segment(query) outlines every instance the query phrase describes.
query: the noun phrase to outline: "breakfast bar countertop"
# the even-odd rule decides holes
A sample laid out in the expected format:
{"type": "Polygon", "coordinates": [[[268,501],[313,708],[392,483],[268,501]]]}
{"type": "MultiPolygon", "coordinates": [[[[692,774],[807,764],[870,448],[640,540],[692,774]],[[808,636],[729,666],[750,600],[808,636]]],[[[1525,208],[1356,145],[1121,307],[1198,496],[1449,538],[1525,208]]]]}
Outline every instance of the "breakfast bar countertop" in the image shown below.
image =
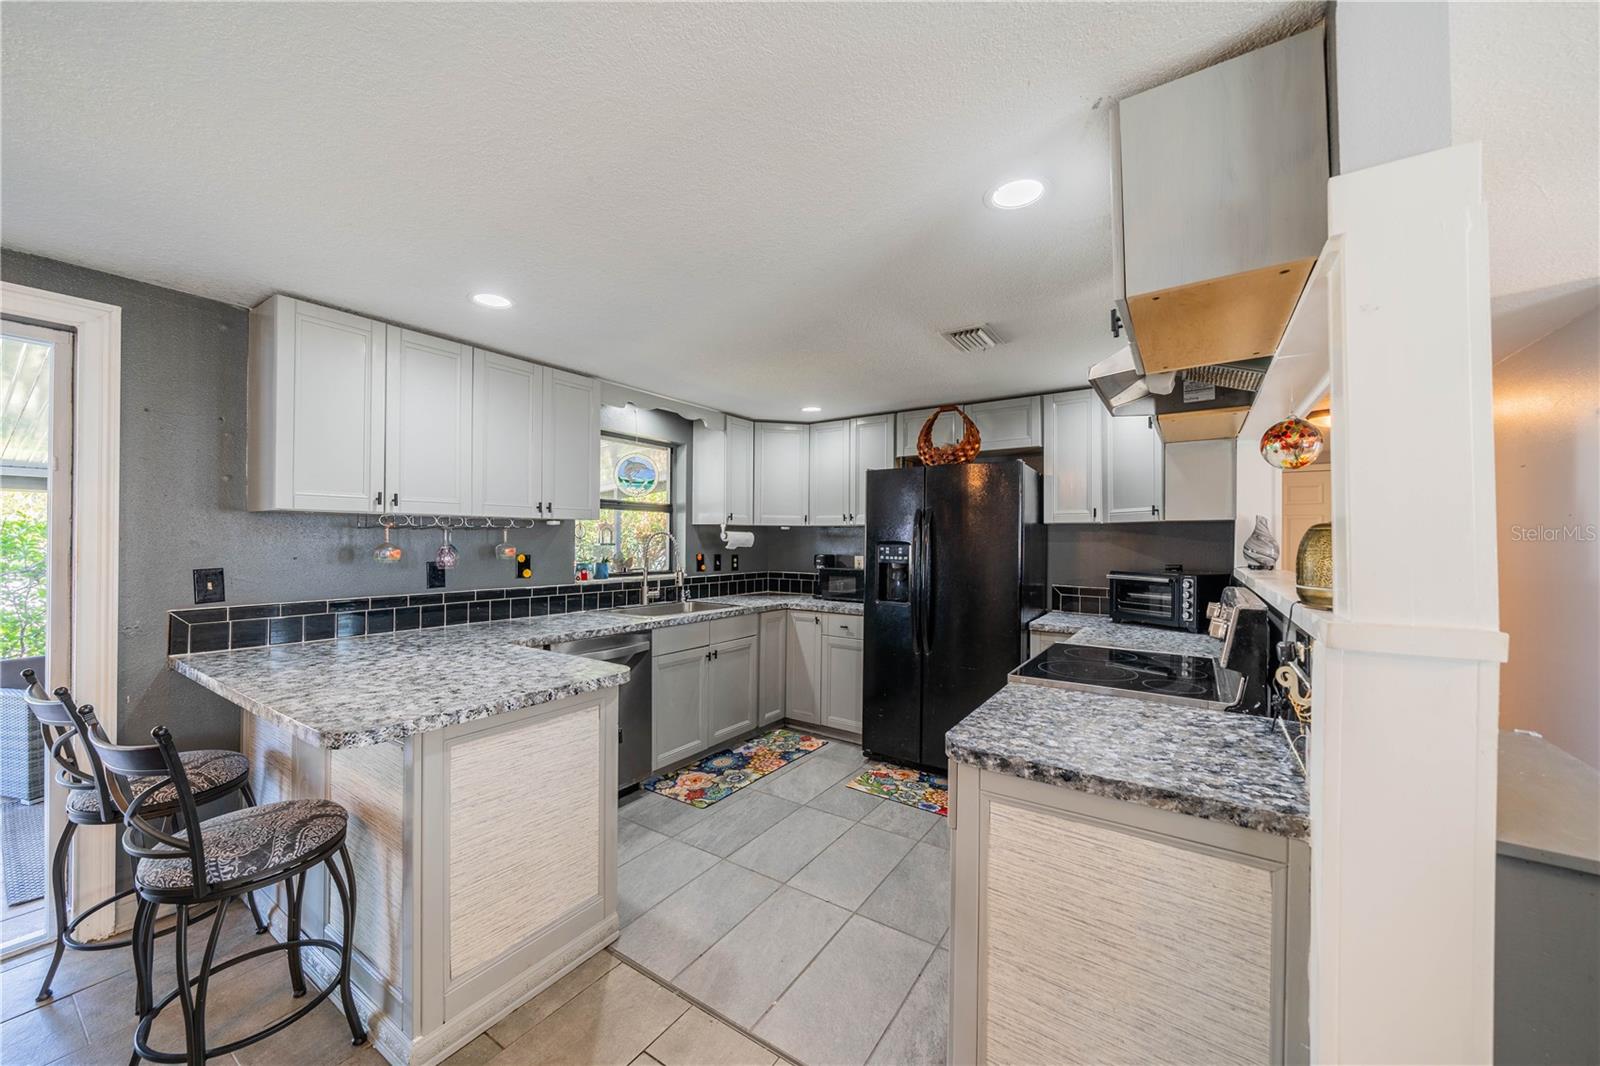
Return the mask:
{"type": "Polygon", "coordinates": [[[1308,838],[1310,805],[1307,785],[1274,719],[1186,707],[1149,700],[1013,682],[1005,686],[947,733],[946,752],[951,760],[1002,773],[1291,838],[1308,838]]]}
{"type": "Polygon", "coordinates": [[[707,599],[727,609],[666,616],[639,616],[612,609],[404,631],[390,634],[171,656],[170,668],[247,711],[280,725],[304,741],[325,748],[349,748],[377,744],[625,683],[628,669],[596,660],[544,650],[549,645],[784,609],[860,615],[863,605],[792,594],[745,594],[707,599]]]}

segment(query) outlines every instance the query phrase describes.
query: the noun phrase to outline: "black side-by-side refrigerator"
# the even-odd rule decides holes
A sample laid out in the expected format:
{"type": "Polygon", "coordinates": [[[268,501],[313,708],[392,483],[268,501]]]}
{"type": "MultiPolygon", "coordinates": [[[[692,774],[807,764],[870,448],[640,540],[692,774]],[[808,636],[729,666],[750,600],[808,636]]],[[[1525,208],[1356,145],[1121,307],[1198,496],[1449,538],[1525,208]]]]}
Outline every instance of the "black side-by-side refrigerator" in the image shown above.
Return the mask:
{"type": "Polygon", "coordinates": [[[1007,674],[1027,657],[1028,623],[1046,609],[1045,528],[1041,522],[1040,475],[1018,459],[867,472],[863,705],[863,747],[873,757],[945,771],[944,733],[1006,683],[1007,674]]]}

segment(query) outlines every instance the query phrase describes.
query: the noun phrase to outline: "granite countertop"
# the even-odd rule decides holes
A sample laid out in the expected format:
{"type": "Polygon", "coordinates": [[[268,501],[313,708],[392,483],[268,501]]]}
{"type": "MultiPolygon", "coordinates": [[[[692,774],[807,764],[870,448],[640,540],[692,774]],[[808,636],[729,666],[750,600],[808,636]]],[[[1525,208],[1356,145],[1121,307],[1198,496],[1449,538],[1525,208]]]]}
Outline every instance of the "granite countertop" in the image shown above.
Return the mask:
{"type": "Polygon", "coordinates": [[[1054,633],[1071,634],[1065,643],[1129,649],[1214,658],[1221,656],[1223,642],[1203,633],[1189,633],[1171,629],[1113,622],[1105,615],[1052,611],[1030,622],[1030,630],[1035,633],[1054,633]]]}
{"type": "Polygon", "coordinates": [[[1275,721],[1261,717],[1187,708],[1141,699],[1018,683],[1008,684],[946,734],[946,751],[952,760],[1032,780],[1292,838],[1309,837],[1309,797],[1306,784],[1275,721]]]}
{"type": "Polygon", "coordinates": [[[714,598],[729,608],[676,616],[640,617],[613,610],[590,611],[299,644],[172,656],[168,663],[174,670],[243,709],[282,726],[305,741],[326,748],[364,747],[624,683],[628,670],[614,664],[544,650],[544,646],[580,639],[629,633],[782,609],[861,615],[863,605],[790,594],[748,594],[714,598]]]}

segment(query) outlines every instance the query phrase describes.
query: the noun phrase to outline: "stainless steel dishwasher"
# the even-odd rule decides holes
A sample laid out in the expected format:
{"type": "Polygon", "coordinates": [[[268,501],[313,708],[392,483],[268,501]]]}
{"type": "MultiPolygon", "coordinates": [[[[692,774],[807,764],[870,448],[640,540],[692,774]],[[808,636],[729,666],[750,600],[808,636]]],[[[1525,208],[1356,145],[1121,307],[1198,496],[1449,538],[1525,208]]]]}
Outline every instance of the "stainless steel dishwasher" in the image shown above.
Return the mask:
{"type": "Polygon", "coordinates": [[[652,697],[651,692],[651,646],[649,632],[592,638],[550,645],[550,650],[624,665],[630,670],[629,678],[619,689],[619,708],[618,789],[625,789],[645,779],[651,772],[652,697]]]}

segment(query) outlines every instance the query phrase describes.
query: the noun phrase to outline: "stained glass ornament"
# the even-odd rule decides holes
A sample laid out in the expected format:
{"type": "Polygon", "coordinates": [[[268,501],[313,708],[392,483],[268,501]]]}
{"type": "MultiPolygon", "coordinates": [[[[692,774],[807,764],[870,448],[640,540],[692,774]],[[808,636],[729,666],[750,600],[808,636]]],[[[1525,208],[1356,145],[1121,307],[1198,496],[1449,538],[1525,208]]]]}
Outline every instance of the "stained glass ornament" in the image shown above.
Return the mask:
{"type": "Polygon", "coordinates": [[[390,537],[391,527],[386,525],[383,528],[383,542],[373,549],[372,556],[375,561],[384,564],[391,564],[400,562],[403,557],[403,550],[399,545],[392,543],[390,537]]]}
{"type": "Polygon", "coordinates": [[[1324,441],[1322,433],[1314,424],[1299,417],[1291,416],[1274,424],[1265,431],[1260,440],[1260,452],[1264,460],[1273,466],[1283,470],[1298,470],[1314,462],[1320,454],[1324,441]]]}

